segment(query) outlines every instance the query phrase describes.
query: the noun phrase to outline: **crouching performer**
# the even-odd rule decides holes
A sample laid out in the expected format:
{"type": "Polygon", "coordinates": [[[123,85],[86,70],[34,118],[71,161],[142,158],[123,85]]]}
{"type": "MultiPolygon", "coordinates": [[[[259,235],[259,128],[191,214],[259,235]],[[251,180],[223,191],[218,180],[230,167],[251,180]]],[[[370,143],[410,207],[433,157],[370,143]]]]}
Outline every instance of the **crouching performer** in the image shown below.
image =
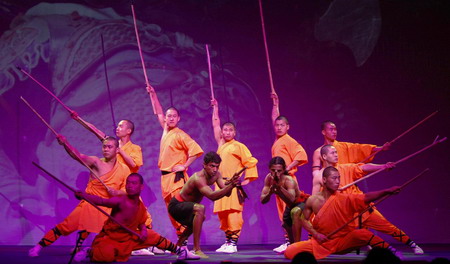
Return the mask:
{"type": "Polygon", "coordinates": [[[153,246],[155,246],[161,249],[170,251],[178,255],[178,259],[199,259],[199,257],[177,246],[172,242],[151,229],[146,228],[145,223],[148,217],[146,208],[140,198],[140,194],[143,188],[143,179],[141,175],[136,173],[131,173],[126,180],[126,195],[118,196],[107,199],[81,192],[76,193],[77,199],[86,199],[97,205],[108,207],[112,209],[111,215],[115,220],[131,230],[137,232],[140,236],[134,235],[120,225],[116,223],[110,218],[106,221],[101,232],[95,237],[88,255],[93,262],[124,262],[128,260],[132,251],[153,246]]]}
{"type": "Polygon", "coordinates": [[[308,240],[295,243],[287,247],[285,253],[285,257],[291,259],[297,254],[301,252],[310,252],[318,259],[324,258],[331,254],[347,253],[354,249],[368,245],[375,247],[387,248],[394,252],[393,248],[379,237],[375,235],[367,229],[356,229],[356,225],[353,221],[351,224],[346,225],[355,214],[366,209],[369,203],[389,194],[395,194],[400,191],[400,187],[393,187],[381,191],[371,192],[363,194],[343,194],[337,191],[339,187],[340,181],[339,171],[333,167],[327,167],[323,173],[323,190],[309,197],[303,212],[305,218],[302,218],[303,226],[308,232],[312,234],[312,238],[308,240]],[[315,215],[312,225],[309,219],[313,212],[315,215]]]}

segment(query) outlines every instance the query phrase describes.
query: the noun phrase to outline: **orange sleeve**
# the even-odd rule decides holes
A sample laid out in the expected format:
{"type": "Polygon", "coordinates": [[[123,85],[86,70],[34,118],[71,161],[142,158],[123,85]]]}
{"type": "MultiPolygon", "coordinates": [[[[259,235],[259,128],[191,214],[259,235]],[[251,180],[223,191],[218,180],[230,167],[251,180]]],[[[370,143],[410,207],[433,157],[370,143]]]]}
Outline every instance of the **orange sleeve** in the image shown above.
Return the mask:
{"type": "Polygon", "coordinates": [[[188,134],[184,133],[181,136],[181,141],[184,149],[186,149],[189,157],[197,156],[197,157],[202,155],[203,154],[203,150],[202,149],[197,143],[197,142],[192,139],[188,134]]]}
{"type": "Polygon", "coordinates": [[[240,144],[240,152],[241,162],[243,166],[247,167],[247,169],[245,172],[245,180],[250,179],[248,180],[252,181],[258,178],[258,173],[256,165],[259,161],[257,159],[253,157],[250,151],[244,144],[240,144]]]}
{"type": "Polygon", "coordinates": [[[308,162],[308,158],[306,152],[303,147],[299,143],[294,140],[289,144],[287,144],[288,150],[293,160],[299,161],[298,167],[299,166],[301,166],[307,163],[308,162]]]}

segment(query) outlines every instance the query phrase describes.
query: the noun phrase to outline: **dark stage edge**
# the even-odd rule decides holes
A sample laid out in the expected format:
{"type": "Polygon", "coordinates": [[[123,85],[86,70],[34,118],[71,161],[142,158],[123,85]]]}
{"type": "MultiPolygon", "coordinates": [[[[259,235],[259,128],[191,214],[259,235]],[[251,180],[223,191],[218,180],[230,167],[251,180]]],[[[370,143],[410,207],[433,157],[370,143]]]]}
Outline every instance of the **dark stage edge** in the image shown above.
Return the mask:
{"type": "MultiPolygon", "coordinates": [[[[202,249],[209,257],[208,259],[203,259],[196,261],[186,261],[189,263],[281,263],[291,263],[282,255],[278,255],[271,250],[278,245],[238,245],[239,252],[235,254],[216,253],[215,250],[219,245],[217,246],[203,246],[202,249]]],[[[71,246],[51,246],[42,250],[40,256],[35,258],[30,258],[27,254],[31,246],[0,246],[0,263],[43,263],[47,264],[60,263],[68,263],[70,257],[69,253],[71,246]]],[[[425,250],[425,255],[414,255],[411,250],[403,245],[393,245],[404,254],[404,258],[403,263],[428,263],[432,260],[439,257],[450,259],[450,244],[426,244],[420,246],[425,250]]],[[[332,255],[324,259],[319,261],[319,263],[362,263],[368,250],[362,250],[360,256],[355,253],[350,253],[346,255],[332,255]]],[[[167,255],[143,256],[132,256],[127,263],[151,263],[162,264],[173,263],[177,260],[175,255],[165,254],[167,255]]]]}

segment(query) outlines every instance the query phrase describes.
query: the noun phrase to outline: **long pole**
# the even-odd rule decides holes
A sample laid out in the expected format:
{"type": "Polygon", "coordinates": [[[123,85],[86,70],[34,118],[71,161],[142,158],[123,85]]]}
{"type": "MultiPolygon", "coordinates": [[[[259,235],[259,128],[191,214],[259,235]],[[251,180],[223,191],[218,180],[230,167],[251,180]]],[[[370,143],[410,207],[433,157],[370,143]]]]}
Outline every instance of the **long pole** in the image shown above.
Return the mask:
{"type": "MultiPolygon", "coordinates": [[[[353,222],[357,219],[363,214],[371,209],[378,204],[386,199],[392,195],[393,194],[388,194],[379,199],[375,202],[362,211],[357,215],[340,227],[338,228],[334,231],[327,235],[327,237],[328,239],[332,237],[333,235],[337,233],[344,228],[349,224],[353,222]]],[[[427,168],[419,174],[409,180],[401,186],[400,185],[400,190],[402,189],[414,181],[421,176],[429,171],[429,168],[427,168]]]]}
{"type": "MultiPolygon", "coordinates": [[[[87,198],[83,198],[83,199],[94,207],[109,218],[114,222],[119,225],[126,230],[132,234],[138,236],[136,237],[141,237],[134,231],[133,231],[119,222],[113,217],[106,212],[98,206],[92,202],[88,199],[87,198]]],[[[55,176],[50,173],[42,167],[36,163],[34,162],[31,163],[44,172],[52,178],[61,184],[74,193],[76,192],[76,190],[55,176]]]]}
{"type": "Polygon", "coordinates": [[[264,17],[263,13],[263,9],[261,0],[259,0],[259,5],[261,22],[263,37],[265,49],[265,52],[267,64],[269,76],[269,78],[271,89],[271,93],[274,94],[275,94],[275,90],[273,80],[271,67],[269,53],[268,47],[266,34],[265,27],[264,17]]]}

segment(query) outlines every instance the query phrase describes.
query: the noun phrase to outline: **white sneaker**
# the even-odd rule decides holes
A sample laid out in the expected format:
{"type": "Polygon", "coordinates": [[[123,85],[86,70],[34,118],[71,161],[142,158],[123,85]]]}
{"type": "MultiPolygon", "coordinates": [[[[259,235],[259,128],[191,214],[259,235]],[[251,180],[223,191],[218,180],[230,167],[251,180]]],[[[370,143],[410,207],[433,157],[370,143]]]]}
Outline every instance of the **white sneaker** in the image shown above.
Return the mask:
{"type": "Polygon", "coordinates": [[[394,251],[394,255],[399,258],[399,259],[403,261],[405,259],[402,253],[398,250],[395,252],[394,251]]]}
{"type": "Polygon", "coordinates": [[[34,246],[34,247],[29,250],[28,255],[30,257],[35,257],[39,256],[39,254],[43,247],[40,245],[38,244],[34,246]]]}
{"type": "Polygon", "coordinates": [[[183,246],[184,247],[179,247],[176,252],[177,255],[179,260],[196,260],[200,259],[200,257],[193,253],[188,250],[187,247],[183,246]]]}
{"type": "Polygon", "coordinates": [[[273,249],[274,252],[279,253],[279,254],[284,253],[284,252],[290,244],[290,242],[287,242],[283,244],[278,247],[273,249]]]}
{"type": "MultiPolygon", "coordinates": [[[[156,255],[162,255],[166,253],[167,251],[163,250],[160,249],[154,246],[152,247],[150,247],[147,249],[156,255]]],[[[170,253],[170,251],[168,251],[168,252],[170,253]]]]}
{"type": "Polygon", "coordinates": [[[76,262],[80,262],[84,260],[88,257],[88,254],[91,248],[89,247],[85,247],[83,248],[75,254],[74,259],[76,262]]]}
{"type": "Polygon", "coordinates": [[[237,246],[235,244],[229,243],[231,244],[228,244],[226,248],[223,251],[223,253],[227,253],[229,254],[236,253],[237,251],[237,246]]]}
{"type": "Polygon", "coordinates": [[[423,255],[424,253],[423,249],[421,248],[417,245],[413,248],[413,251],[416,256],[417,255],[423,255]]]}
{"type": "Polygon", "coordinates": [[[219,253],[224,253],[225,248],[228,246],[228,242],[226,242],[222,245],[220,245],[222,246],[215,251],[219,253]]]}
{"type": "Polygon", "coordinates": [[[136,256],[151,256],[155,255],[154,253],[150,251],[146,248],[142,248],[144,249],[135,250],[131,252],[131,255],[136,256]]]}

